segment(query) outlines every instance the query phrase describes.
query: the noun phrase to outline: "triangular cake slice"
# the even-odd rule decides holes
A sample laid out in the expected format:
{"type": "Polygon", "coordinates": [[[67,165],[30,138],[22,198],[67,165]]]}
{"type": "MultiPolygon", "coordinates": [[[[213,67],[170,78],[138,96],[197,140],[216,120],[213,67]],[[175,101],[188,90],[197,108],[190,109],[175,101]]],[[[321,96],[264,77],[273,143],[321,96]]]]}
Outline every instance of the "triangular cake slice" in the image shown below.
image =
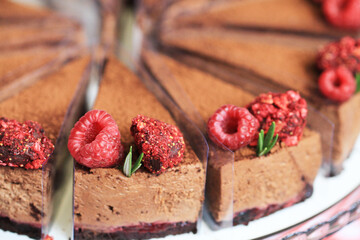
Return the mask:
{"type": "MultiPolygon", "coordinates": [[[[242,70],[244,74],[239,74],[238,77],[245,79],[250,79],[258,84],[263,84],[281,88],[285,90],[294,89],[302,93],[316,109],[322,113],[335,124],[334,141],[334,146],[332,158],[335,169],[333,171],[338,172],[341,168],[342,162],[348,157],[360,132],[360,125],[356,122],[360,116],[352,110],[360,108],[360,94],[356,94],[349,100],[341,104],[333,103],[323,97],[318,88],[317,84],[320,73],[317,69],[316,64],[317,51],[329,41],[305,37],[287,35],[276,33],[261,33],[254,31],[238,31],[204,28],[200,31],[193,28],[188,28],[167,33],[162,35],[162,42],[165,46],[169,46],[190,52],[215,61],[215,65],[220,68],[221,63],[233,68],[242,70]]],[[[216,72],[216,68],[212,68],[214,73],[216,72]]]]}
{"type": "MultiPolygon", "coordinates": [[[[254,148],[246,147],[241,148],[234,153],[234,166],[232,167],[233,162],[226,158],[227,154],[217,155],[214,148],[210,149],[206,186],[207,205],[215,221],[220,222],[227,220],[228,209],[233,209],[232,219],[234,224],[246,224],[250,221],[267,215],[280,209],[290,206],[311,196],[313,182],[320,167],[322,158],[319,134],[305,127],[304,135],[297,146],[287,147],[279,144],[270,154],[264,157],[257,157],[254,148]],[[233,193],[233,208],[228,201],[232,199],[233,193]],[[234,168],[234,175],[231,174],[234,168]],[[234,192],[232,193],[232,183],[234,192]]],[[[180,91],[178,87],[172,87],[166,84],[170,78],[174,79],[190,99],[205,123],[218,108],[226,104],[231,104],[241,107],[248,105],[256,97],[251,93],[246,91],[235,85],[223,81],[209,74],[183,64],[161,53],[144,49],[142,58],[152,75],[161,83],[175,100],[184,110],[189,111],[183,105],[183,97],[179,97],[176,93],[180,91]]]]}
{"type": "MultiPolygon", "coordinates": [[[[188,142],[185,141],[186,147],[183,160],[177,165],[167,170],[159,175],[153,174],[143,168],[141,168],[129,177],[125,176],[122,171],[123,162],[117,168],[86,168],[77,164],[75,174],[75,239],[138,239],[160,237],[170,234],[178,234],[186,232],[195,232],[204,197],[205,175],[205,170],[203,165],[188,142]]],[[[134,139],[131,135],[130,128],[133,119],[140,114],[149,117],[171,124],[176,125],[175,121],[164,107],[136,76],[114,57],[110,57],[106,64],[98,95],[93,109],[104,110],[114,118],[120,130],[122,143],[127,154],[131,145],[134,146],[134,139]]]]}
{"type": "MultiPolygon", "coordinates": [[[[1,117],[12,119],[22,122],[29,120],[38,122],[42,127],[46,135],[52,142],[55,146],[54,153],[50,156],[51,162],[57,161],[58,156],[64,156],[67,135],[76,118],[79,113],[80,105],[83,100],[88,79],[90,59],[89,57],[82,57],[67,64],[60,70],[42,78],[34,84],[0,103],[0,107],[1,117]]],[[[45,190],[48,183],[44,182],[44,190],[42,187],[42,177],[43,173],[42,169],[27,169],[20,167],[0,166],[0,187],[1,191],[0,198],[0,225],[2,229],[28,235],[36,238],[40,238],[40,230],[43,216],[48,217],[49,212],[43,212],[42,204],[45,204],[42,199],[46,201],[45,190]]],[[[5,157],[1,154],[1,158],[5,157]]]]}
{"type": "Polygon", "coordinates": [[[234,0],[220,1],[202,1],[202,5],[195,1],[187,0],[179,0],[170,6],[163,15],[164,28],[168,30],[175,27],[192,26],[211,26],[237,28],[252,29],[304,34],[322,36],[340,36],[346,34],[357,34],[357,31],[347,31],[335,28],[331,24],[327,22],[322,10],[321,4],[316,4],[315,1],[293,0],[244,0],[238,1],[234,0]]]}

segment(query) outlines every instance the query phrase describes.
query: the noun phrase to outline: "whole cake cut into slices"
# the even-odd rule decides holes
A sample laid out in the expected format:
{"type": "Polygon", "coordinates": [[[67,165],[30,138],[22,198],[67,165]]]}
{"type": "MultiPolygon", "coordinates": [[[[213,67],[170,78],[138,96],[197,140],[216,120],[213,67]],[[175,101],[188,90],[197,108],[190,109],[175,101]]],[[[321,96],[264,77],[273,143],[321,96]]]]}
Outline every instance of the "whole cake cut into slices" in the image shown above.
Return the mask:
{"type": "MultiPolygon", "coordinates": [[[[213,65],[218,67],[207,68],[215,74],[217,70],[221,65],[228,67],[228,71],[237,71],[238,77],[251,80],[257,83],[266,85],[270,88],[279,88],[284,90],[293,89],[298,91],[319,111],[335,124],[334,147],[332,155],[333,165],[333,173],[337,173],[341,168],[343,161],[349,156],[360,131],[360,124],[356,121],[360,116],[352,110],[360,108],[360,94],[354,94],[345,101],[340,102],[331,100],[324,95],[318,80],[322,73],[318,67],[318,51],[330,41],[313,38],[274,33],[261,33],[256,31],[213,29],[204,28],[200,30],[190,28],[175,31],[170,34],[164,34],[162,40],[165,45],[175,47],[195,54],[209,60],[213,60],[213,65]]],[[[335,62],[337,54],[336,52],[345,51],[340,49],[349,49],[355,53],[358,48],[354,43],[347,47],[346,39],[341,47],[334,46],[327,49],[335,49],[335,53],[328,52],[327,56],[335,62]]],[[[347,53],[346,55],[354,59],[356,65],[357,60],[356,53],[353,58],[347,53]]],[[[355,43],[354,39],[347,42],[355,43]]],[[[327,85],[331,87],[332,83],[327,85]]]]}
{"type": "Polygon", "coordinates": [[[305,100],[300,97],[298,93],[291,91],[282,94],[276,93],[265,93],[257,97],[233,84],[227,83],[209,74],[183,64],[163,54],[150,50],[144,49],[142,56],[143,61],[151,73],[164,87],[186,113],[193,117],[182,99],[188,97],[201,116],[203,123],[193,118],[206,133],[210,139],[211,144],[207,174],[206,189],[206,203],[214,220],[218,223],[229,220],[233,220],[233,224],[244,224],[283,208],[288,207],[311,196],[313,190],[312,185],[322,161],[320,137],[318,133],[305,127],[307,110],[305,100]],[[261,151],[260,143],[256,144],[257,133],[262,128],[266,133],[264,145],[269,149],[261,151]],[[279,135],[270,141],[267,136],[271,131],[268,125],[277,123],[274,131],[279,135]],[[232,149],[234,154],[229,151],[219,150],[219,148],[232,149]],[[287,116],[294,116],[293,120],[289,120],[287,116]],[[177,94],[183,90],[184,96],[177,94]],[[201,127],[207,122],[207,128],[201,127]],[[275,142],[278,136],[279,142],[275,142]]]}
{"type": "Polygon", "coordinates": [[[68,146],[77,163],[75,174],[75,239],[138,239],[160,237],[170,234],[178,234],[188,232],[196,232],[196,226],[204,198],[205,176],[205,170],[203,165],[188,142],[182,136],[169,112],[164,107],[136,76],[114,57],[110,57],[106,63],[98,95],[93,110],[87,113],[75,126],[70,135],[68,146]],[[135,150],[133,154],[137,156],[142,152],[138,160],[143,159],[132,167],[129,153],[124,161],[126,153],[131,152],[131,146],[135,150]],[[144,167],[137,169],[139,163],[143,163],[144,167]]]}
{"type": "Polygon", "coordinates": [[[28,235],[35,238],[40,238],[40,230],[43,216],[47,216],[48,212],[44,212],[42,198],[46,199],[43,192],[47,185],[46,178],[42,179],[43,173],[42,168],[46,163],[58,161],[58,157],[63,155],[66,150],[66,138],[79,112],[88,79],[90,57],[83,57],[69,63],[59,70],[39,80],[34,84],[0,103],[0,192],[0,225],[2,229],[28,235]]]}
{"type": "Polygon", "coordinates": [[[252,29],[303,34],[318,36],[327,36],[332,37],[347,34],[358,35],[360,28],[360,9],[356,6],[360,3],[356,0],[348,1],[340,1],[326,0],[322,1],[310,0],[230,0],[210,1],[206,0],[200,1],[180,0],[175,2],[162,13],[162,27],[170,31],[175,28],[187,26],[211,26],[248,29],[252,29]]]}

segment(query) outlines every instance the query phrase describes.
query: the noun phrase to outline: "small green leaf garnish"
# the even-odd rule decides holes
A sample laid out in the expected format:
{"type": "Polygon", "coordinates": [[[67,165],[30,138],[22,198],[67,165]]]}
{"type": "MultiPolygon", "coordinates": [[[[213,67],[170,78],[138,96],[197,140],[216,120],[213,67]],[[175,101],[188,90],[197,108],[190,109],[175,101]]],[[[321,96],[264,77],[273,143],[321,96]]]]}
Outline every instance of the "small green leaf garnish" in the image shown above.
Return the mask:
{"type": "Polygon", "coordinates": [[[360,73],[356,73],[355,77],[356,81],[356,92],[355,90],[356,94],[358,92],[360,92],[360,73]]]}
{"type": "Polygon", "coordinates": [[[128,154],[125,159],[125,162],[123,168],[123,172],[127,177],[131,177],[132,174],[139,169],[141,165],[142,159],[144,155],[145,154],[141,153],[134,165],[133,167],[132,164],[132,146],[130,146],[130,149],[128,154]]]}
{"type": "Polygon", "coordinates": [[[277,133],[274,139],[275,127],[275,122],[273,121],[265,137],[264,136],[264,130],[262,129],[259,134],[257,149],[257,154],[259,157],[265,155],[270,152],[270,151],[275,145],[278,139],[278,135],[277,133]]]}

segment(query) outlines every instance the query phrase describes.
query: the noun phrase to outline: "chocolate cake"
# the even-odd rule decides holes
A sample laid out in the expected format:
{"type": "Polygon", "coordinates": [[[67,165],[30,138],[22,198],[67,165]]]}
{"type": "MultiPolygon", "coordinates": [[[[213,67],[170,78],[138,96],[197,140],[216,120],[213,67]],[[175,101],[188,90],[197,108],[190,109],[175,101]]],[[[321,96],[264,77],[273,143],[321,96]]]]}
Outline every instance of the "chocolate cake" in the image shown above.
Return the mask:
{"type": "MultiPolygon", "coordinates": [[[[197,54],[208,59],[213,60],[221,65],[230,66],[229,72],[239,70],[242,72],[239,76],[245,79],[250,79],[255,82],[266,85],[272,88],[287,90],[288,89],[294,89],[300,91],[315,108],[322,113],[335,124],[334,140],[332,157],[333,163],[333,173],[337,173],[341,170],[342,162],[349,156],[360,130],[360,125],[356,123],[359,116],[352,110],[359,108],[360,100],[359,102],[360,95],[356,94],[347,101],[343,103],[335,103],[325,98],[320,92],[317,85],[318,79],[320,72],[317,68],[317,53],[320,48],[330,41],[321,39],[304,37],[284,34],[239,30],[210,29],[204,28],[200,31],[196,29],[189,28],[175,31],[162,36],[162,41],[164,45],[173,47],[197,54]]],[[[216,69],[212,72],[216,74],[216,69]]]]}
{"type": "MultiPolygon", "coordinates": [[[[130,177],[126,177],[121,170],[123,164],[118,168],[87,168],[80,165],[76,165],[75,178],[75,201],[74,205],[75,217],[75,239],[140,239],[166,236],[166,235],[197,231],[196,225],[200,214],[204,198],[205,176],[205,170],[203,165],[186,140],[186,147],[182,162],[158,175],[141,168],[130,177]]],[[[163,121],[169,124],[176,124],[169,113],[136,76],[114,57],[110,57],[106,64],[99,91],[94,108],[104,110],[114,118],[119,128],[121,135],[121,141],[126,153],[130,146],[134,146],[134,140],[131,135],[130,128],[133,118],[140,114],[163,121]]]]}
{"type": "Polygon", "coordinates": [[[317,36],[338,37],[347,34],[358,35],[359,30],[346,30],[335,27],[328,22],[326,16],[322,10],[323,8],[321,4],[311,0],[247,0],[233,0],[213,1],[205,0],[199,1],[181,0],[175,2],[162,13],[162,28],[171,31],[171,29],[192,26],[202,27],[206,26],[231,28],[236,29],[251,29],[302,34],[317,36]]]}
{"type": "Polygon", "coordinates": [[[56,45],[68,43],[79,45],[84,45],[84,37],[83,30],[77,22],[59,15],[54,12],[44,9],[36,8],[12,2],[7,0],[2,0],[0,4],[0,50],[5,51],[16,48],[25,48],[32,47],[36,45],[56,45]]]}
{"type": "MultiPolygon", "coordinates": [[[[286,147],[278,143],[270,154],[264,157],[257,157],[254,148],[244,147],[232,153],[228,151],[218,150],[209,140],[210,150],[206,184],[206,204],[215,222],[220,223],[225,221],[232,220],[234,225],[239,224],[246,224],[251,221],[267,215],[280,209],[290,206],[311,196],[313,190],[312,185],[322,161],[320,138],[318,133],[305,127],[303,137],[296,146],[286,147]]],[[[160,83],[181,107],[203,131],[207,131],[203,127],[214,111],[224,104],[233,104],[237,106],[244,106],[250,103],[254,97],[253,94],[204,72],[192,67],[187,66],[167,56],[152,50],[143,49],[142,59],[150,72],[160,83]],[[201,116],[202,122],[196,118],[187,105],[182,101],[188,96],[201,116]],[[183,91],[185,96],[180,95],[183,91]]]]}
{"type": "MultiPolygon", "coordinates": [[[[74,122],[75,118],[78,113],[84,96],[88,78],[90,57],[83,57],[69,63],[59,70],[39,80],[31,86],[24,89],[18,93],[0,103],[1,118],[13,119],[19,122],[24,122],[30,120],[39,123],[45,132],[46,136],[55,145],[55,149],[48,162],[60,161],[59,157],[63,157],[66,144],[65,140],[70,129],[69,128],[74,122]]],[[[40,230],[43,216],[48,217],[49,212],[43,212],[42,199],[45,189],[41,188],[43,183],[46,188],[46,180],[42,181],[43,169],[27,169],[20,167],[0,166],[0,188],[1,192],[0,196],[0,227],[5,230],[13,231],[21,234],[25,234],[35,238],[40,238],[40,230]]],[[[4,159],[13,156],[5,156],[1,154],[1,163],[4,159]]],[[[4,153],[3,146],[0,151],[4,153]]],[[[18,157],[22,155],[12,157],[18,157]]]]}

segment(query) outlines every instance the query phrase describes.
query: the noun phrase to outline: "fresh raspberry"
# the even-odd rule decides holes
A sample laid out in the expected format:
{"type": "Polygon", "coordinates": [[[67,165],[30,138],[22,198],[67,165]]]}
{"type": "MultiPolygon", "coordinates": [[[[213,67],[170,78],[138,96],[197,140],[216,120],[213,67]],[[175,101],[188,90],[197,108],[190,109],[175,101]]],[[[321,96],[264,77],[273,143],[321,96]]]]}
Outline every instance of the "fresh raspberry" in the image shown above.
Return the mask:
{"type": "Polygon", "coordinates": [[[222,147],[224,146],[229,149],[234,151],[244,146],[247,146],[253,139],[257,132],[259,124],[255,117],[245,108],[243,108],[228,104],[221,107],[209,118],[207,126],[210,139],[219,146],[222,147]]]}
{"type": "MultiPolygon", "coordinates": [[[[250,103],[247,107],[252,114],[256,117],[260,124],[260,128],[266,133],[270,127],[273,121],[276,123],[275,134],[279,134],[279,141],[284,142],[288,146],[296,146],[301,139],[306,122],[307,112],[307,103],[296,91],[288,91],[285,93],[268,93],[259,95],[252,103],[250,103]]],[[[258,135],[252,143],[252,145],[256,145],[258,135]]]]}
{"type": "Polygon", "coordinates": [[[143,164],[150,172],[157,174],[164,172],[168,168],[173,167],[182,161],[185,149],[185,144],[183,136],[179,129],[175,126],[152,118],[141,115],[139,115],[132,119],[131,133],[135,140],[135,144],[140,152],[144,153],[143,164]]]}
{"type": "Polygon", "coordinates": [[[5,118],[0,118],[0,166],[23,167],[27,169],[38,169],[48,160],[54,149],[54,146],[50,139],[47,138],[44,131],[39,123],[32,121],[25,121],[24,123],[20,123],[15,120],[9,120],[5,118]]]}
{"type": "Polygon", "coordinates": [[[342,65],[346,66],[349,70],[353,72],[360,71],[360,40],[356,41],[356,40],[350,37],[344,37],[339,41],[330,43],[320,50],[318,54],[318,65],[321,70],[332,69],[342,65]]]}
{"type": "Polygon", "coordinates": [[[68,148],[71,154],[77,162],[90,168],[99,168],[112,167],[119,164],[123,156],[123,147],[120,142],[121,136],[117,124],[110,114],[102,110],[93,110],[86,113],[75,125],[70,134],[68,144],[68,148]]]}
{"type": "Polygon", "coordinates": [[[351,30],[355,30],[360,28],[360,0],[323,0],[323,11],[326,18],[328,22],[334,26],[339,28],[351,30]]]}
{"type": "Polygon", "coordinates": [[[324,96],[334,101],[339,102],[343,102],[351,98],[354,93],[356,89],[356,81],[352,73],[344,66],[337,67],[339,68],[325,70],[320,76],[318,81],[319,89],[324,96]]]}

